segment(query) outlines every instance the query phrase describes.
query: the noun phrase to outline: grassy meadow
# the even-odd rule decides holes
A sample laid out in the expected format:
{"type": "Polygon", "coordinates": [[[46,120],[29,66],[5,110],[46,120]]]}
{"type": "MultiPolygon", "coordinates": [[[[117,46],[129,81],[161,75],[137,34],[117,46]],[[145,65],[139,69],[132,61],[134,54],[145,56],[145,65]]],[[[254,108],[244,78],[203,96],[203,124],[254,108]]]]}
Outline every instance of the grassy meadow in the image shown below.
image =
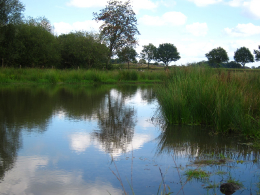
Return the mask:
{"type": "Polygon", "coordinates": [[[148,71],[126,70],[103,71],[101,70],[86,70],[82,69],[76,70],[68,70],[46,69],[22,69],[6,68],[2,68],[0,72],[0,83],[49,83],[53,84],[58,83],[94,83],[98,82],[103,83],[123,83],[128,82],[126,83],[136,82],[149,83],[160,82],[164,80],[165,74],[163,71],[154,71],[152,70],[148,71]]]}

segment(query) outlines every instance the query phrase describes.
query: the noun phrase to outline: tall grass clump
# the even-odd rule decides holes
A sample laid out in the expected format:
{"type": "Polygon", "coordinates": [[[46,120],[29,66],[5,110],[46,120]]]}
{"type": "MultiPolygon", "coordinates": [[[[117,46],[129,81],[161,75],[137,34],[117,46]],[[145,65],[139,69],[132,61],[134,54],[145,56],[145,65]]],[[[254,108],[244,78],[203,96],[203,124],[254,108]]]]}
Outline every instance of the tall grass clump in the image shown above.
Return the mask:
{"type": "Polygon", "coordinates": [[[218,69],[195,67],[187,67],[183,68],[176,68],[168,72],[166,77],[166,81],[164,84],[157,88],[157,96],[161,106],[161,110],[162,114],[169,123],[176,124],[202,124],[210,126],[218,132],[225,132],[236,131],[247,134],[245,135],[259,136],[260,118],[260,102],[259,73],[239,72],[239,73],[218,69]]]}

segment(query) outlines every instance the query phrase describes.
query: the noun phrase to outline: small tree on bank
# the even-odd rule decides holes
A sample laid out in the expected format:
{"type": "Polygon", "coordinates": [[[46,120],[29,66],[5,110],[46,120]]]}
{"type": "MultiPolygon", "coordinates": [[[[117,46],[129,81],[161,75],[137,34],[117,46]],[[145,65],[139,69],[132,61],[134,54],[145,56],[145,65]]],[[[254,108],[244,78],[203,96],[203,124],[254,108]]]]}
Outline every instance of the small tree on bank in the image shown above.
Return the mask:
{"type": "Polygon", "coordinates": [[[107,64],[108,65],[112,56],[116,54],[118,50],[119,51],[126,46],[135,46],[137,43],[135,36],[140,34],[137,28],[137,22],[136,15],[132,8],[130,4],[130,0],[128,0],[124,3],[121,1],[113,0],[109,0],[106,8],[102,9],[99,14],[97,13],[93,13],[94,17],[94,20],[98,21],[102,21],[103,23],[100,28],[100,33],[105,42],[106,42],[109,49],[107,64]]]}
{"type": "Polygon", "coordinates": [[[138,55],[134,48],[130,47],[129,48],[128,46],[124,48],[120,51],[118,51],[118,54],[117,54],[120,61],[125,62],[127,62],[128,64],[128,68],[129,70],[129,62],[132,61],[136,61],[136,56],[138,55]]]}
{"type": "Polygon", "coordinates": [[[229,61],[229,58],[226,51],[224,51],[226,50],[220,47],[217,48],[215,48],[208,53],[204,55],[208,58],[208,60],[211,64],[215,64],[216,62],[218,68],[219,66],[220,68],[220,63],[227,62],[229,61]]]}
{"type": "Polygon", "coordinates": [[[235,61],[242,64],[243,68],[244,68],[246,63],[254,62],[254,57],[248,48],[244,47],[242,47],[238,49],[237,50],[234,55],[234,57],[235,61]]]}
{"type": "Polygon", "coordinates": [[[260,44],[259,46],[259,52],[258,50],[254,50],[255,58],[256,61],[260,61],[260,44]]]}
{"type": "Polygon", "coordinates": [[[141,57],[146,60],[147,60],[148,64],[148,68],[149,70],[149,65],[150,61],[154,60],[155,59],[156,51],[156,47],[152,44],[150,43],[149,45],[145,45],[144,44],[143,49],[141,53],[141,57]]]}
{"type": "Polygon", "coordinates": [[[156,55],[155,57],[159,63],[161,60],[166,66],[167,68],[170,62],[179,60],[181,58],[177,49],[173,44],[169,43],[163,43],[165,44],[160,44],[156,51],[156,55]]]}

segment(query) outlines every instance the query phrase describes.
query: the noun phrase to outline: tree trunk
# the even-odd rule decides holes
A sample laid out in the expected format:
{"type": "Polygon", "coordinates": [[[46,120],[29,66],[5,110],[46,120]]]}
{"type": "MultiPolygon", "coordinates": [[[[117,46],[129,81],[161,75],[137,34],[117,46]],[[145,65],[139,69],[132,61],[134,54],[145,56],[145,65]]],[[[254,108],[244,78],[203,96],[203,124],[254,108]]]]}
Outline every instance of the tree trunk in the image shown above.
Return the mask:
{"type": "Polygon", "coordinates": [[[129,69],[129,60],[128,62],[128,71],[129,69]]]}
{"type": "Polygon", "coordinates": [[[4,66],[4,58],[2,58],[2,69],[4,66]]]}
{"type": "Polygon", "coordinates": [[[149,61],[148,63],[148,71],[149,69],[149,61]]]}

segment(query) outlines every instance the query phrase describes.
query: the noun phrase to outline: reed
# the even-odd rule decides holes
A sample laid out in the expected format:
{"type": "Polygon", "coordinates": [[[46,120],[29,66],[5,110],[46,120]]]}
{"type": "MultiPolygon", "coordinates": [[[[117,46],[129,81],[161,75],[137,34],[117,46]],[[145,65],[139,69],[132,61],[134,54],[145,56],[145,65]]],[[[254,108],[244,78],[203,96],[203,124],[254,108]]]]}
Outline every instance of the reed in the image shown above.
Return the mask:
{"type": "Polygon", "coordinates": [[[195,67],[187,67],[183,68],[175,68],[167,73],[166,82],[158,87],[156,91],[161,108],[161,113],[167,122],[174,124],[208,125],[218,132],[222,132],[226,133],[231,131],[243,133],[247,136],[259,137],[260,118],[260,76],[258,72],[233,72],[225,70],[195,67]]]}

